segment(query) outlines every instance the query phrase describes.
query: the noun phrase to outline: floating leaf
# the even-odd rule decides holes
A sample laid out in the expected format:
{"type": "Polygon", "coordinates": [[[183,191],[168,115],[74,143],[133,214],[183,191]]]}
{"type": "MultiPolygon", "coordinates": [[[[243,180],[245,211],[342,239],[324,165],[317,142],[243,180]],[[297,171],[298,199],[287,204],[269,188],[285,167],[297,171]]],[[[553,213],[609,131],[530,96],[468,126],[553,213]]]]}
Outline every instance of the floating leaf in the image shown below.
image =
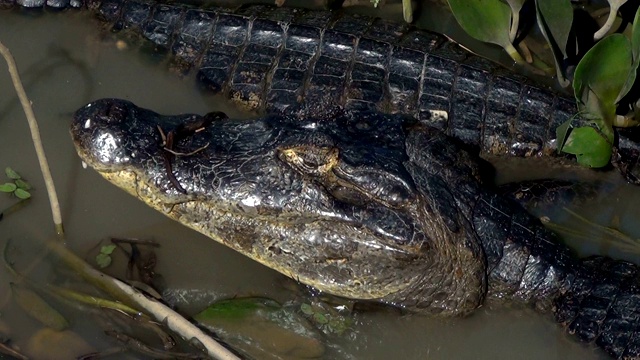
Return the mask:
{"type": "Polygon", "coordinates": [[[107,255],[111,255],[115,249],[117,245],[111,244],[110,245],[106,245],[101,247],[100,253],[107,255]]]}
{"type": "Polygon", "coordinates": [[[614,102],[617,103],[630,91],[635,81],[637,73],[638,66],[640,63],[640,7],[636,12],[632,28],[631,42],[632,58],[632,64],[626,81],[618,96],[614,102]]]}
{"type": "Polygon", "coordinates": [[[95,259],[98,266],[103,269],[107,267],[112,263],[112,259],[110,255],[102,253],[101,253],[97,255],[95,259]]]}
{"type": "Polygon", "coordinates": [[[573,9],[569,0],[536,0],[536,9],[538,25],[542,32],[553,54],[558,81],[562,87],[568,87],[570,84],[562,64],[567,57],[566,48],[573,20],[573,9]]]}
{"type": "Polygon", "coordinates": [[[320,335],[303,316],[298,315],[296,309],[283,307],[274,300],[262,298],[240,298],[221,301],[212,305],[193,317],[199,324],[214,332],[234,348],[249,354],[251,358],[263,359],[288,358],[316,358],[322,356],[324,352],[324,346],[320,335]]]}
{"type": "Polygon", "coordinates": [[[314,313],[313,316],[314,321],[319,324],[323,325],[328,323],[329,322],[328,317],[321,313],[314,313]]]}
{"type": "Polygon", "coordinates": [[[53,308],[35,292],[29,289],[20,286],[14,283],[10,284],[14,299],[19,306],[29,315],[43,324],[55,330],[60,331],[65,329],[70,325],[67,321],[58,311],[53,308]]]}
{"type": "Polygon", "coordinates": [[[22,179],[16,179],[14,182],[18,188],[25,190],[29,190],[32,188],[30,184],[22,179]]]}
{"type": "Polygon", "coordinates": [[[0,185],[0,192],[10,193],[14,192],[17,188],[17,186],[13,183],[6,183],[0,185]]]}
{"type": "Polygon", "coordinates": [[[498,0],[448,0],[452,13],[462,28],[471,36],[481,41],[496,44],[504,48],[514,60],[520,63],[524,63],[524,61],[512,44],[509,37],[511,20],[511,11],[510,6],[498,0]]]}
{"type": "Polygon", "coordinates": [[[314,312],[312,306],[306,303],[304,303],[300,305],[300,307],[301,311],[306,315],[312,315],[314,312]]]}
{"type": "Polygon", "coordinates": [[[6,167],[5,170],[6,176],[13,180],[21,179],[21,176],[15,171],[11,168],[10,167],[6,167]]]}
{"type": "Polygon", "coordinates": [[[14,195],[20,199],[25,200],[25,199],[29,199],[31,196],[31,194],[27,191],[21,188],[18,188],[14,191],[14,195]]]}
{"type": "Polygon", "coordinates": [[[602,167],[608,165],[612,151],[611,144],[595,129],[591,127],[581,127],[572,130],[562,150],[567,153],[576,155],[578,163],[591,167],[602,167]]]}

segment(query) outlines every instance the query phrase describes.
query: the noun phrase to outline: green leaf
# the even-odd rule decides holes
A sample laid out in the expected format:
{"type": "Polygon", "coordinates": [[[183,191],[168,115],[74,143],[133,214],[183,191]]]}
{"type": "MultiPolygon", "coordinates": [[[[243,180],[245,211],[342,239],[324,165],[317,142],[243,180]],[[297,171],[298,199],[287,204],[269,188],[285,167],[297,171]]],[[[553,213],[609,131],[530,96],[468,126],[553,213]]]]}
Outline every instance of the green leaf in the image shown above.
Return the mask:
{"type": "Polygon", "coordinates": [[[573,118],[571,118],[556,128],[557,151],[560,152],[564,145],[568,134],[569,134],[570,127],[573,120],[573,118]]]}
{"type": "Polygon", "coordinates": [[[578,163],[590,167],[602,167],[608,165],[612,151],[612,146],[597,130],[591,127],[581,127],[572,130],[562,150],[564,152],[576,155],[578,163]]]}
{"type": "Polygon", "coordinates": [[[636,12],[632,28],[631,42],[632,58],[632,64],[626,81],[614,103],[618,103],[630,90],[635,82],[638,67],[640,63],[640,8],[638,8],[637,12],[636,12]]]}
{"type": "Polygon", "coordinates": [[[108,245],[102,246],[100,252],[101,254],[110,255],[112,254],[116,247],[116,245],[112,244],[108,245]]]}
{"type": "Polygon", "coordinates": [[[321,313],[314,313],[313,316],[313,321],[317,323],[323,325],[327,324],[329,321],[329,320],[326,315],[325,315],[321,313]]]}
{"type": "Polygon", "coordinates": [[[193,317],[198,324],[214,332],[235,349],[247,353],[249,358],[264,359],[296,358],[301,359],[311,359],[320,358],[325,351],[321,336],[305,317],[299,314],[296,308],[282,306],[274,300],[263,298],[237,298],[214,303],[193,317]]]}
{"type": "Polygon", "coordinates": [[[6,183],[0,185],[0,192],[10,193],[14,192],[17,188],[17,186],[13,183],[6,183]]]}
{"type": "Polygon", "coordinates": [[[14,195],[19,198],[23,200],[28,199],[31,197],[31,194],[27,191],[23,189],[19,188],[18,188],[14,191],[14,195]]]}
{"type": "Polygon", "coordinates": [[[567,56],[566,49],[567,43],[573,20],[573,9],[569,0],[536,0],[536,9],[538,25],[542,32],[553,53],[558,81],[562,87],[567,87],[570,83],[565,74],[561,64],[567,56]]]}
{"type": "Polygon", "coordinates": [[[193,317],[200,322],[204,321],[229,320],[240,320],[248,317],[255,313],[258,310],[272,311],[280,308],[280,305],[274,300],[263,298],[241,298],[237,299],[223,300],[211,305],[206,309],[193,317]]]}
{"type": "Polygon", "coordinates": [[[10,167],[6,167],[5,170],[6,176],[13,180],[20,179],[21,177],[18,173],[11,168],[10,167]]]}
{"type": "Polygon", "coordinates": [[[95,259],[97,264],[100,268],[105,268],[109,266],[111,264],[112,260],[110,255],[102,253],[98,254],[95,259]]]}
{"type": "Polygon", "coordinates": [[[13,283],[10,284],[14,299],[19,306],[29,315],[43,324],[55,330],[61,331],[67,328],[69,324],[65,318],[36,293],[33,291],[13,283]]]}
{"type": "Polygon", "coordinates": [[[481,41],[496,44],[502,47],[518,62],[524,62],[512,44],[509,37],[511,20],[511,11],[510,6],[498,0],[448,0],[452,13],[462,28],[471,36],[481,41]]]}
{"type": "Polygon", "coordinates": [[[32,188],[30,184],[24,180],[22,179],[16,179],[14,182],[18,188],[25,190],[29,190],[32,188]]]}
{"type": "Polygon", "coordinates": [[[616,116],[615,112],[616,108],[615,103],[628,78],[632,65],[632,55],[630,41],[622,34],[613,34],[603,39],[587,52],[576,68],[573,86],[576,99],[582,109],[592,116],[601,131],[608,131],[616,116]]]}
{"type": "Polygon", "coordinates": [[[313,310],[312,306],[306,303],[304,303],[300,305],[300,310],[306,315],[310,315],[314,314],[314,310],[313,310]]]}

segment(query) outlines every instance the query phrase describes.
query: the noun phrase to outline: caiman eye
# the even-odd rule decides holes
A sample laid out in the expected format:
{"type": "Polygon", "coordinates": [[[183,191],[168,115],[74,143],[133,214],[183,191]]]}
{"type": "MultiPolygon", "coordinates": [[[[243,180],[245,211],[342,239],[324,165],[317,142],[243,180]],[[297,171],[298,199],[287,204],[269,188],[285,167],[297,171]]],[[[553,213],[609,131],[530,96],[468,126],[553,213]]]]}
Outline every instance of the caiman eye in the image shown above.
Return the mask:
{"type": "Polygon", "coordinates": [[[289,164],[300,172],[311,175],[323,175],[330,171],[338,163],[339,157],[339,152],[337,148],[333,147],[324,147],[303,145],[281,149],[279,151],[279,158],[289,164]]]}

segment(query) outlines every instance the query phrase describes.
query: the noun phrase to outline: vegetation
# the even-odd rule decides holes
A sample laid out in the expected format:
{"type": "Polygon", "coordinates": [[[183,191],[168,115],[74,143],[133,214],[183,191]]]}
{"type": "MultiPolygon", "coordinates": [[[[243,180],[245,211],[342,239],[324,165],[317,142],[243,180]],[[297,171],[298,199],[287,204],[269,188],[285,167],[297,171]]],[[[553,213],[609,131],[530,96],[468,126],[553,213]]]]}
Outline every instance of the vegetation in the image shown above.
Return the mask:
{"type": "Polygon", "coordinates": [[[527,35],[535,33],[535,26],[542,33],[553,56],[558,83],[567,89],[571,84],[577,103],[579,117],[588,121],[588,125],[578,126],[575,118],[557,128],[558,150],[575,155],[579,163],[592,167],[602,167],[609,163],[614,142],[614,126],[637,126],[636,114],[640,113],[640,94],[634,86],[640,57],[640,37],[638,4],[626,4],[627,0],[608,0],[609,7],[602,9],[586,9],[579,3],[566,0],[448,0],[452,12],[463,29],[474,38],[503,47],[516,62],[524,64],[526,58],[529,63],[542,69],[546,68],[538,56],[521,56],[529,53],[527,35]],[[598,14],[606,14],[606,21],[598,28],[596,20],[598,14]],[[633,26],[626,26],[632,20],[633,26]]]}
{"type": "Polygon", "coordinates": [[[31,185],[25,180],[15,171],[12,168],[8,167],[4,170],[7,176],[11,181],[0,185],[0,192],[10,193],[22,200],[30,199],[31,195],[28,190],[31,190],[31,185]]]}

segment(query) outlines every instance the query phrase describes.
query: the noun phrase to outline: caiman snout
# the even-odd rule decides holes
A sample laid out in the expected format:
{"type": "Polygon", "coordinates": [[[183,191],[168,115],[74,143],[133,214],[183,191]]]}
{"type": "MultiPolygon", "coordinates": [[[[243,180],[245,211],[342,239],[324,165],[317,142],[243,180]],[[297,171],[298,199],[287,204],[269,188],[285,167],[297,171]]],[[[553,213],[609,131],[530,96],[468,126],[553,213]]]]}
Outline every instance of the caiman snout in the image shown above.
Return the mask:
{"type": "Polygon", "coordinates": [[[128,164],[135,155],[128,147],[132,143],[131,135],[127,134],[125,130],[129,121],[134,117],[132,103],[122,100],[102,99],[88,104],[76,111],[70,131],[78,152],[82,159],[92,167],[99,169],[112,168],[128,164]]]}

